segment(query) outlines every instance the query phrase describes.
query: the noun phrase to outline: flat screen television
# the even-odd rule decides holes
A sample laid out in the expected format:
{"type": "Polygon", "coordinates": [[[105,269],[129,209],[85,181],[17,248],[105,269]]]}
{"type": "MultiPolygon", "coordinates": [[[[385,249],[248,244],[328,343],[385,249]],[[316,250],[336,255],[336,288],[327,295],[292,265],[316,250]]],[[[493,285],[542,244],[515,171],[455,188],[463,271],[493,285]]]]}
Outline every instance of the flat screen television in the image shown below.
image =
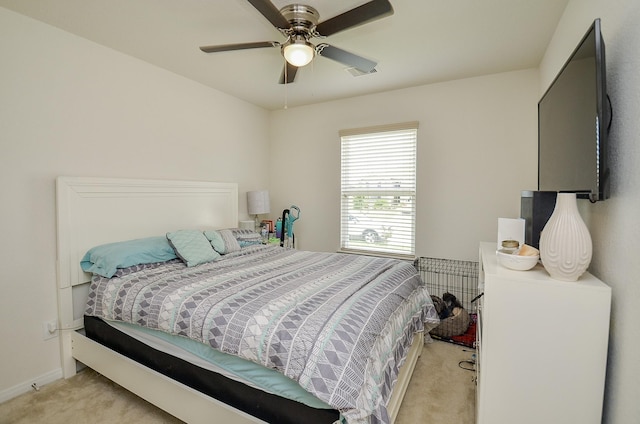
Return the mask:
{"type": "Polygon", "coordinates": [[[606,89],[605,47],[600,28],[600,19],[596,19],[538,103],[538,191],[575,192],[578,198],[588,198],[593,202],[606,199],[609,195],[609,170],[607,160],[607,132],[611,117],[606,89]]]}

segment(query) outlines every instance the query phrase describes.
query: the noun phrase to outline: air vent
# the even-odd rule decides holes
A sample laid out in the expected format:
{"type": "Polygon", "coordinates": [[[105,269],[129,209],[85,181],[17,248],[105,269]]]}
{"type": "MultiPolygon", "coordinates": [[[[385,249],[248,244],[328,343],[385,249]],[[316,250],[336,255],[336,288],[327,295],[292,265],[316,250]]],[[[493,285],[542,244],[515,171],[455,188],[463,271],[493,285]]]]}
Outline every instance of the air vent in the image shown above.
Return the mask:
{"type": "Polygon", "coordinates": [[[374,68],[369,72],[364,72],[354,67],[348,67],[350,68],[346,68],[346,71],[350,73],[352,76],[357,77],[372,74],[377,72],[378,71],[374,68]]]}

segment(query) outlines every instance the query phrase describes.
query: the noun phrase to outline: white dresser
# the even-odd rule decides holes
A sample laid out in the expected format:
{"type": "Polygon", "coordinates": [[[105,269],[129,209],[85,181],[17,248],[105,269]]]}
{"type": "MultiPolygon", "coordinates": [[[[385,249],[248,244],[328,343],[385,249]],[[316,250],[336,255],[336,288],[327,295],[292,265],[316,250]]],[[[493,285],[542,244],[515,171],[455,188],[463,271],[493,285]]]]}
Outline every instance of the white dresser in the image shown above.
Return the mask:
{"type": "Polygon", "coordinates": [[[477,424],[534,424],[601,423],[608,343],[611,297],[611,288],[587,272],[576,282],[565,282],[551,279],[540,263],[530,271],[513,271],[496,264],[496,242],[480,244],[479,293],[484,293],[478,306],[479,311],[477,367],[477,424]]]}

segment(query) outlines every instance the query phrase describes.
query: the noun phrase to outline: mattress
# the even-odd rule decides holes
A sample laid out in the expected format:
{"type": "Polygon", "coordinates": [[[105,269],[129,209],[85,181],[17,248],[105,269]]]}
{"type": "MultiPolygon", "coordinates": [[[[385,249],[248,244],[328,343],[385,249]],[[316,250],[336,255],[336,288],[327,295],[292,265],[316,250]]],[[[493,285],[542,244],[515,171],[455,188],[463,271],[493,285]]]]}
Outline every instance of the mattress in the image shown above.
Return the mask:
{"type": "MultiPolygon", "coordinates": [[[[429,329],[439,322],[428,292],[411,264],[397,260],[349,255],[298,251],[272,246],[252,246],[213,262],[189,268],[177,261],[125,270],[113,278],[93,277],[86,314],[110,321],[119,321],[186,338],[281,373],[333,409],[339,411],[349,423],[388,423],[386,405],[414,333],[429,329]]],[[[241,385],[255,389],[245,380],[241,385]]],[[[231,381],[223,372],[214,372],[231,381]]]]}
{"type": "Polygon", "coordinates": [[[141,342],[154,349],[185,361],[198,367],[218,374],[256,389],[304,404],[313,408],[322,409],[332,409],[331,407],[299,386],[296,382],[273,369],[267,368],[236,356],[227,354],[190,339],[126,323],[102,320],[107,324],[125,335],[141,342]]]}
{"type": "Polygon", "coordinates": [[[309,424],[331,424],[341,421],[339,412],[331,409],[317,408],[264,391],[192,363],[186,360],[152,347],[96,317],[84,316],[86,336],[91,339],[153,370],[237,409],[247,413],[266,422],[282,424],[298,424],[302,421],[309,424]]]}

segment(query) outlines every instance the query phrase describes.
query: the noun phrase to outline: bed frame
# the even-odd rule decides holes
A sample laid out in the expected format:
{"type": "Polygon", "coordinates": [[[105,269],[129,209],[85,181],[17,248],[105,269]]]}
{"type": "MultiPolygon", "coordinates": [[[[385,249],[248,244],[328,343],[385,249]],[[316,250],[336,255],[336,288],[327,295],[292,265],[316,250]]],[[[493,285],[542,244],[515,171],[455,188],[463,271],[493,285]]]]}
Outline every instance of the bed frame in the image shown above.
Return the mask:
{"type": "MultiPolygon", "coordinates": [[[[105,347],[82,334],[83,314],[91,275],[81,271],[79,264],[85,252],[93,246],[118,241],[165,234],[168,230],[229,228],[238,226],[238,189],[235,183],[71,177],[58,177],[56,182],[57,216],[57,277],[60,341],[63,373],[65,379],[75,375],[78,361],[167,412],[188,423],[209,423],[214,416],[216,421],[231,424],[264,423],[262,421],[171,379],[105,347]]],[[[396,384],[388,409],[392,422],[396,418],[402,399],[423,345],[423,335],[419,334],[414,341],[396,384]]]]}

